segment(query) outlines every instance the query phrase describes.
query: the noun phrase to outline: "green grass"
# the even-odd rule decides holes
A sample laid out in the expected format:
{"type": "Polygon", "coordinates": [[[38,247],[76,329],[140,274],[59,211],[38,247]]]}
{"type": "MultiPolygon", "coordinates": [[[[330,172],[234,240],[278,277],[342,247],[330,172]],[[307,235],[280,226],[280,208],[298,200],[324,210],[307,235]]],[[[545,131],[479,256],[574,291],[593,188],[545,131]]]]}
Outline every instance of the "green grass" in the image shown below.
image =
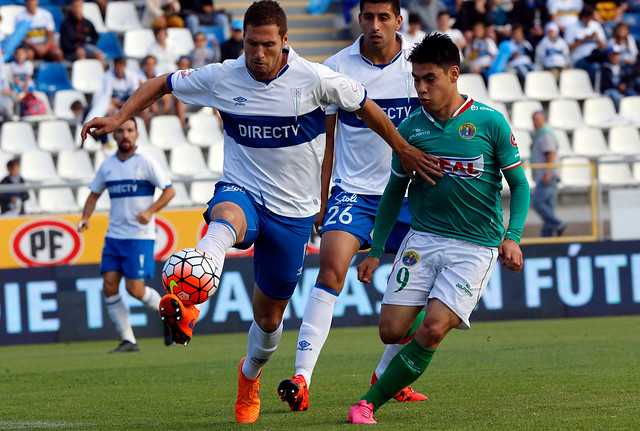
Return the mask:
{"type": "MultiPolygon", "coordinates": [[[[575,430],[640,430],[640,316],[623,317],[474,323],[471,331],[454,331],[444,340],[425,375],[412,386],[432,398],[429,402],[400,404],[392,400],[376,412],[377,429],[390,430],[446,429],[465,430],[537,430],[552,429],[575,430]]],[[[116,341],[1,347],[0,352],[0,429],[157,430],[229,430],[243,427],[235,423],[233,411],[237,387],[237,363],[246,350],[246,334],[196,335],[190,346],[165,348],[160,339],[140,339],[141,353],[114,355],[105,353],[116,345],[116,341]]],[[[258,423],[249,426],[256,430],[315,430],[354,429],[346,420],[348,409],[367,390],[370,377],[383,349],[374,327],[333,330],[321,355],[311,387],[311,408],[306,412],[292,413],[278,398],[275,389],[280,380],[292,376],[297,331],[285,331],[279,349],[265,368],[262,379],[262,411],[258,423]]]]}

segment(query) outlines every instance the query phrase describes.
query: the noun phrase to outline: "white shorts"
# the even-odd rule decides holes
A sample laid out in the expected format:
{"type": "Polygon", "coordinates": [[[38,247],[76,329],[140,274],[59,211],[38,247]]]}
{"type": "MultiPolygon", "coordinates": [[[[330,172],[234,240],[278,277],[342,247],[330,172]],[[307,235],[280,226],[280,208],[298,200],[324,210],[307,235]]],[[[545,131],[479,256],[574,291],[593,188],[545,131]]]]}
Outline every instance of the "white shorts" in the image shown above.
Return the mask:
{"type": "Polygon", "coordinates": [[[460,329],[470,329],[469,317],[476,306],[488,283],[498,257],[497,247],[489,247],[463,240],[416,231],[411,229],[405,238],[396,256],[382,304],[413,306],[425,306],[430,298],[436,298],[449,307],[462,321],[456,328],[460,329]]]}

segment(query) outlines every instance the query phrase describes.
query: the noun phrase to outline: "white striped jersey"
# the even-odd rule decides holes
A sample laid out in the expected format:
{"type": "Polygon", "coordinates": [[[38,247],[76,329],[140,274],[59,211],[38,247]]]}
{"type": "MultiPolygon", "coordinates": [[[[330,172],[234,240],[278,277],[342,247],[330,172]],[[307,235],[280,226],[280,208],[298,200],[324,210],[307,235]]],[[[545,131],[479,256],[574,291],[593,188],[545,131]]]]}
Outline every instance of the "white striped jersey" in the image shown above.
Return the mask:
{"type": "Polygon", "coordinates": [[[319,211],[321,166],[324,155],[326,131],[324,109],[333,103],[348,112],[359,109],[366,99],[366,92],[361,84],[322,65],[306,61],[287,46],[287,64],[273,80],[256,80],[246,67],[244,54],[236,60],[228,60],[221,64],[211,64],[195,70],[177,71],[167,79],[174,95],[183,102],[217,108],[223,120],[224,136],[224,157],[222,181],[236,184],[245,188],[259,204],[279,215],[289,217],[308,217],[319,211]]]}
{"type": "Polygon", "coordinates": [[[106,189],[109,193],[111,205],[109,219],[109,225],[106,236],[117,239],[155,239],[155,214],[146,226],[137,221],[137,214],[147,209],[153,204],[155,188],[165,189],[173,184],[167,174],[153,157],[137,149],[132,155],[124,160],[120,160],[115,154],[109,157],[102,163],[89,187],[92,192],[100,194],[106,189]]]}
{"type": "MultiPolygon", "coordinates": [[[[367,195],[382,195],[390,174],[392,150],[382,138],[366,126],[363,121],[354,114],[332,106],[327,110],[327,114],[338,112],[333,181],[346,192],[367,195]]],[[[420,105],[413,83],[411,63],[407,59],[412,46],[403,39],[401,35],[396,34],[402,41],[402,49],[390,63],[385,65],[374,65],[360,54],[361,35],[353,44],[326,60],[324,64],[336,71],[358,80],[363,84],[367,91],[367,95],[381,107],[396,127],[415,109],[420,105]]]]}

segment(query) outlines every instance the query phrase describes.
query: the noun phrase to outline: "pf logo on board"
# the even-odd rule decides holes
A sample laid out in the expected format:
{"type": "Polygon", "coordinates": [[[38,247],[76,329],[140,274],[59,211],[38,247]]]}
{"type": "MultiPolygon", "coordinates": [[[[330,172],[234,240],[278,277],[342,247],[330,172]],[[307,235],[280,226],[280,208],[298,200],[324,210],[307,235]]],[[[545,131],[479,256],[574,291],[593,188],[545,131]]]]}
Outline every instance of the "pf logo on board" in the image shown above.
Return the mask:
{"type": "Polygon", "coordinates": [[[10,247],[13,257],[22,265],[27,267],[65,265],[71,264],[81,255],[84,245],[83,239],[72,224],[62,219],[47,218],[30,221],[22,225],[14,232],[10,241],[10,247]]]}

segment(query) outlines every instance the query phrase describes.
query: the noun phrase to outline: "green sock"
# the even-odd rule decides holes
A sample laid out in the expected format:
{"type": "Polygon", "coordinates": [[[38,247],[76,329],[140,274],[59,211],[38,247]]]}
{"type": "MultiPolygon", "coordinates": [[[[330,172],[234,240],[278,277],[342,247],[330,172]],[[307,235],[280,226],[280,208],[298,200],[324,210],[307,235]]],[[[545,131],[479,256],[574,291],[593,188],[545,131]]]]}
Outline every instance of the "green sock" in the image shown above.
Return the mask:
{"type": "Polygon", "coordinates": [[[419,378],[427,368],[436,350],[428,349],[422,346],[413,338],[391,361],[385,371],[379,379],[362,398],[374,406],[374,412],[380,407],[394,396],[401,390],[419,378]]]}
{"type": "Polygon", "coordinates": [[[416,318],[412,326],[402,339],[405,339],[412,335],[414,335],[420,325],[424,319],[425,315],[426,315],[426,311],[421,311],[416,318]]]}

